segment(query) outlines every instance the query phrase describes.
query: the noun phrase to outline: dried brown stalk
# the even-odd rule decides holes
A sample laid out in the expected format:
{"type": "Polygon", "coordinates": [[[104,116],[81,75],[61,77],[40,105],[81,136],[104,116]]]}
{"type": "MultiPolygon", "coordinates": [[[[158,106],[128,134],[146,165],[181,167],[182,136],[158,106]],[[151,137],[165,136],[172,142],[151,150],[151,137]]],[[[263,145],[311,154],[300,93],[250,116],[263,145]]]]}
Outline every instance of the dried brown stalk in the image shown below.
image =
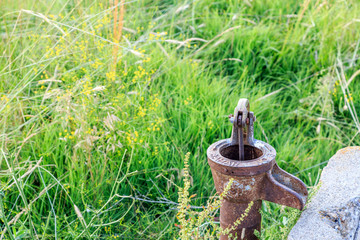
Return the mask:
{"type": "Polygon", "coordinates": [[[114,6],[115,4],[114,13],[114,28],[113,32],[114,36],[114,40],[116,44],[116,45],[113,46],[113,66],[112,64],[113,71],[116,71],[116,67],[117,59],[119,48],[118,44],[119,44],[122,34],[123,25],[124,11],[125,0],[121,0],[120,3],[120,10],[118,10],[118,0],[114,0],[114,6]]]}

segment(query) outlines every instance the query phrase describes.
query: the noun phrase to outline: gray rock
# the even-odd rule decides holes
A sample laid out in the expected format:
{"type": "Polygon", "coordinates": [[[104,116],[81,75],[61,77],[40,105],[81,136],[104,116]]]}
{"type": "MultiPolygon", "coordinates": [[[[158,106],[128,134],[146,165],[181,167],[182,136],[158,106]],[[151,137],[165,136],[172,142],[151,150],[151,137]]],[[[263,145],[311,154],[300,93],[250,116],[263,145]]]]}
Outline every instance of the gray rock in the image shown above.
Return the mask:
{"type": "Polygon", "coordinates": [[[305,210],[302,214],[299,220],[289,234],[288,240],[338,240],[343,239],[360,240],[360,147],[348,147],[338,151],[329,161],[327,165],[322,172],[318,190],[310,200],[305,210]]]}

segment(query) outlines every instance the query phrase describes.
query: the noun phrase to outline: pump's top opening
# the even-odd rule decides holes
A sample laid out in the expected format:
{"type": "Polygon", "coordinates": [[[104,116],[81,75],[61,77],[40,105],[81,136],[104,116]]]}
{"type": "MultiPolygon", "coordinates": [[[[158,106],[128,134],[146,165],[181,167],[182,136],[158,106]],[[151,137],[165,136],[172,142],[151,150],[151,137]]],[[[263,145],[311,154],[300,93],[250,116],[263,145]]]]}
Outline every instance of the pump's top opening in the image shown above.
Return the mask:
{"type": "Polygon", "coordinates": [[[262,141],[254,139],[253,145],[244,144],[244,150],[245,156],[243,160],[239,160],[239,156],[238,152],[239,150],[238,145],[231,145],[231,139],[222,139],[212,144],[207,150],[207,155],[210,166],[223,174],[228,175],[241,176],[250,175],[254,175],[262,173],[270,170],[275,162],[276,152],[274,148],[270,145],[262,141]]]}
{"type": "MultiPolygon", "coordinates": [[[[224,157],[233,160],[240,160],[239,157],[239,146],[237,145],[230,145],[219,150],[220,154],[224,157]]],[[[260,158],[263,154],[263,152],[259,149],[253,146],[245,145],[244,146],[244,158],[242,161],[252,160],[258,158],[260,158]]]]}

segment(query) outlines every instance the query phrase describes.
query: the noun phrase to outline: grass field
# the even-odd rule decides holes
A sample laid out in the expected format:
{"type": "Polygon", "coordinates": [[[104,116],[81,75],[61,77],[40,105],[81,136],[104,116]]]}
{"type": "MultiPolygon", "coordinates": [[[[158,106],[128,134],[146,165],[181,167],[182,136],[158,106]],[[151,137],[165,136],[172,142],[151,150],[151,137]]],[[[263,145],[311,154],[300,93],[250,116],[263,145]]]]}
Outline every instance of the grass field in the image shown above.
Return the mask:
{"type": "MultiPolygon", "coordinates": [[[[227,118],[233,111],[239,97],[247,97],[257,118],[255,125],[255,138],[265,141],[275,147],[279,166],[302,179],[312,189],[328,159],[340,148],[360,144],[359,132],[360,126],[357,111],[360,107],[359,62],[360,27],[360,1],[306,0],[302,2],[293,0],[237,1],[230,0],[174,1],[168,0],[124,1],[92,0],[18,0],[0,0],[0,168],[1,184],[0,199],[1,239],[177,239],[179,230],[176,217],[179,186],[183,186],[184,155],[189,151],[190,194],[197,194],[191,201],[191,206],[203,206],[215,192],[210,170],[206,157],[206,149],[212,142],[230,137],[232,127],[227,118]]],[[[283,239],[300,212],[269,203],[263,203],[263,239],[283,239]]]]}

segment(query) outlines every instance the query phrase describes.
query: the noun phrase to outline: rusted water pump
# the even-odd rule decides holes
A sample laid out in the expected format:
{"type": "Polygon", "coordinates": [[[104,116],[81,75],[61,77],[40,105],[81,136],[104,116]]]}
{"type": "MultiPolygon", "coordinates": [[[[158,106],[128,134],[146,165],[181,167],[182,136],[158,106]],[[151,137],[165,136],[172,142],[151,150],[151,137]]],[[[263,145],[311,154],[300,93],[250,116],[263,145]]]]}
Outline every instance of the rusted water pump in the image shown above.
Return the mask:
{"type": "MultiPolygon", "coordinates": [[[[264,200],[299,209],[302,210],[306,202],[308,193],[305,185],[301,180],[279,168],[275,160],[276,152],[272,146],[262,141],[253,138],[253,124],[255,120],[254,113],[249,111],[249,101],[246,99],[240,99],[236,108],[233,116],[230,116],[230,120],[233,124],[232,134],[231,138],[218,141],[211,145],[207,150],[208,162],[211,169],[217,192],[221,193],[227,185],[230,179],[234,179],[231,188],[222,202],[220,210],[220,224],[222,228],[227,228],[233,226],[233,223],[238,219],[248,206],[252,200],[254,203],[247,217],[230,233],[238,239],[252,240],[257,238],[254,234],[255,229],[260,231],[261,223],[261,216],[259,211],[264,200]]],[[[228,239],[228,235],[222,235],[219,239],[224,240],[228,239]]]]}

